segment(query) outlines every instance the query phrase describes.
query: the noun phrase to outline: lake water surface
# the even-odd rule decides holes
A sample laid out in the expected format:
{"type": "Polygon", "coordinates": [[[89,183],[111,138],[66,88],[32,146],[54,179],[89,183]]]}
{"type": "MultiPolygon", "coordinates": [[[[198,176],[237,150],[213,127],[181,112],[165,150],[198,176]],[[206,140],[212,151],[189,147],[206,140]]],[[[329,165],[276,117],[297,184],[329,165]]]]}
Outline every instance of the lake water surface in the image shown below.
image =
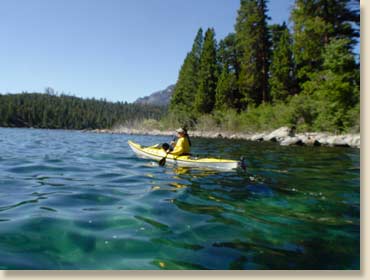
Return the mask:
{"type": "Polygon", "coordinates": [[[244,156],[248,164],[248,172],[219,172],[210,170],[188,169],[171,166],[159,167],[157,163],[137,158],[127,145],[128,139],[147,145],[170,141],[165,137],[100,134],[58,130],[15,129],[0,128],[0,269],[360,269],[360,153],[359,149],[318,147],[282,147],[276,144],[217,139],[193,139],[193,153],[200,155],[211,155],[234,159],[244,156]]]}

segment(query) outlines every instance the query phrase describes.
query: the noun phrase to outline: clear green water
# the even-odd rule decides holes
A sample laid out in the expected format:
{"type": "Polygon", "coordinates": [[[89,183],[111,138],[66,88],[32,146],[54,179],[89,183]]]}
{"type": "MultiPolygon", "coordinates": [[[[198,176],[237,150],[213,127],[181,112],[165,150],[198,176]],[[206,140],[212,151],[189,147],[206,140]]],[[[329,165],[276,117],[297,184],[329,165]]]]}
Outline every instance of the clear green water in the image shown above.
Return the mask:
{"type": "Polygon", "coordinates": [[[169,166],[162,168],[149,161],[136,158],[127,145],[128,139],[147,145],[168,141],[165,137],[90,134],[81,132],[2,128],[0,132],[0,269],[359,269],[360,259],[360,154],[358,149],[338,148],[282,147],[273,143],[257,143],[242,141],[193,139],[194,153],[237,159],[242,155],[248,159],[248,174],[226,173],[195,169],[176,168],[169,166]]]}

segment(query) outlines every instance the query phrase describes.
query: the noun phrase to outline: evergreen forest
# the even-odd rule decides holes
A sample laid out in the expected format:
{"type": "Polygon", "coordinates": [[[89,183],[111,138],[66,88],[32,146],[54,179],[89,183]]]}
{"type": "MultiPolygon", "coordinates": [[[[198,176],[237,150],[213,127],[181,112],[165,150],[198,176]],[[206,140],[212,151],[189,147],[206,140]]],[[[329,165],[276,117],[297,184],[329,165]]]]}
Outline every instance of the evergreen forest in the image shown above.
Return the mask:
{"type": "Polygon", "coordinates": [[[64,129],[87,129],[110,128],[117,124],[122,124],[144,119],[160,119],[163,115],[163,108],[147,105],[131,104],[119,102],[115,103],[109,102],[105,100],[85,99],[63,94],[56,94],[52,89],[48,88],[45,93],[30,93],[10,94],[0,95],[0,126],[7,127],[26,127],[41,128],[64,129]]]}
{"type": "Polygon", "coordinates": [[[218,128],[237,131],[270,129],[285,125],[293,126],[302,131],[310,130],[340,132],[358,132],[360,128],[360,72],[359,57],[355,54],[354,49],[359,40],[360,17],[359,12],[359,0],[296,0],[290,12],[290,23],[268,25],[268,0],[241,0],[234,31],[218,42],[215,38],[215,30],[209,27],[205,32],[200,28],[196,34],[192,48],[186,56],[182,65],[170,104],[167,123],[192,127],[218,128]]]}

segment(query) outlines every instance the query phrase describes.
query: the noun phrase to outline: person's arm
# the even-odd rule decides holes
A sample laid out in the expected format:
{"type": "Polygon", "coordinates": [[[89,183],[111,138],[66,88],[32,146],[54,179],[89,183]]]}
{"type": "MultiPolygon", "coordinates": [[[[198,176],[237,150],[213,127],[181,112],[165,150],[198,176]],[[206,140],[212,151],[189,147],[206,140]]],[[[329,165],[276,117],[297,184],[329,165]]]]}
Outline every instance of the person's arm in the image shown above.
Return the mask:
{"type": "Polygon", "coordinates": [[[171,142],[170,143],[171,147],[172,145],[172,150],[174,148],[178,139],[178,137],[176,136],[174,136],[171,142]]]}

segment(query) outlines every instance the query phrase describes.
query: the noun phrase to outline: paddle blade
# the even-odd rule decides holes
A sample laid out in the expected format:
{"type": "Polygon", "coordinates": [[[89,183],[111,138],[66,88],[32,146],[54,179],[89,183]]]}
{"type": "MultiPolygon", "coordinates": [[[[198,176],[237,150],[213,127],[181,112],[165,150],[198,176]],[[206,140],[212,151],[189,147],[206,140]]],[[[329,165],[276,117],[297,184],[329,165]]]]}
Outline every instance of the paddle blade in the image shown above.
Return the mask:
{"type": "Polygon", "coordinates": [[[164,166],[166,162],[166,157],[162,158],[159,162],[159,166],[164,166]]]}

